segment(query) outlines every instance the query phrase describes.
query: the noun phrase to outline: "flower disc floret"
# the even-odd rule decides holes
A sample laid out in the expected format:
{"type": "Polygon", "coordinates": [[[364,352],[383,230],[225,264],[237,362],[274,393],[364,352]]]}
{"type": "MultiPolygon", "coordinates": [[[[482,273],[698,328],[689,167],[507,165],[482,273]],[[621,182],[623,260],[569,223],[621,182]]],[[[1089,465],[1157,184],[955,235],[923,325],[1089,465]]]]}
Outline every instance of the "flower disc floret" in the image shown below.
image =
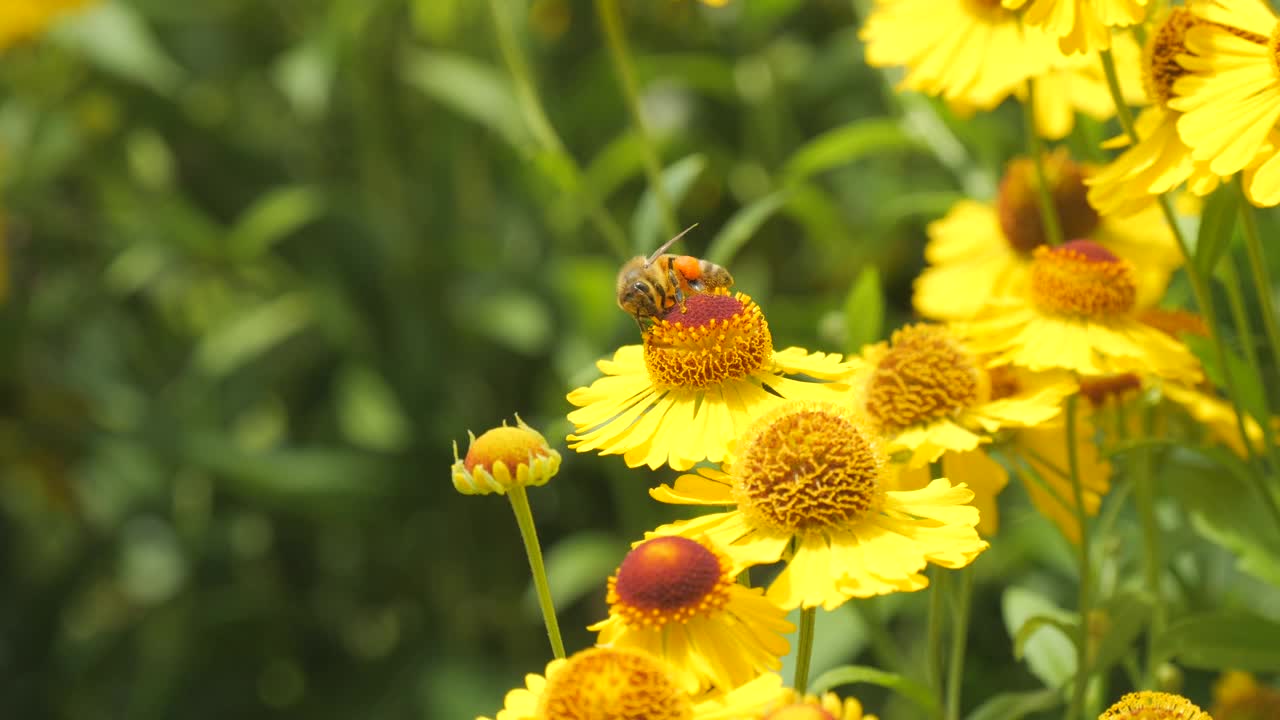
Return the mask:
{"type": "Polygon", "coordinates": [[[538,704],[537,720],[687,720],[693,716],[692,701],[674,681],[660,662],[644,653],[608,648],[594,648],[574,654],[559,671],[550,677],[538,704]]]}
{"type": "Polygon", "coordinates": [[[477,438],[469,432],[470,443],[464,460],[459,458],[456,442],[454,448],[455,462],[452,467],[452,478],[457,491],[466,494],[504,493],[514,486],[535,486],[545,484],[558,472],[561,459],[559,453],[548,445],[544,437],[517,416],[517,427],[504,425],[487,431],[477,438]]]}
{"type": "Polygon", "coordinates": [[[980,374],[967,354],[943,327],[924,323],[905,327],[893,333],[889,350],[880,360],[867,385],[866,412],[887,432],[891,433],[950,414],[976,403],[979,394],[980,374]]]}
{"type": "MultiPolygon", "coordinates": [[[[1032,158],[1021,157],[1010,161],[1001,182],[996,202],[996,208],[1004,237],[1013,249],[1021,253],[1028,253],[1047,243],[1038,190],[1039,178],[1032,158]]],[[[1042,162],[1046,183],[1065,237],[1091,237],[1099,226],[1100,216],[1088,202],[1084,168],[1073,161],[1064,147],[1044,156],[1042,162]]]]}
{"type": "Polygon", "coordinates": [[[1174,694],[1150,691],[1128,693],[1099,716],[1099,720],[1213,720],[1210,716],[1187,699],[1174,694]]]}
{"type": "Polygon", "coordinates": [[[630,625],[661,626],[678,622],[682,623],[697,615],[705,615],[724,607],[729,599],[729,589],[734,583],[730,560],[695,540],[674,536],[650,539],[635,547],[622,562],[616,575],[610,578],[608,599],[611,613],[622,616],[630,625]]]}
{"type": "Polygon", "coordinates": [[[651,379],[656,387],[698,389],[733,380],[739,380],[764,367],[772,355],[772,338],[766,321],[758,306],[742,293],[731,296],[724,289],[714,293],[696,294],[688,297],[683,306],[677,305],[644,333],[644,359],[651,379]]]}
{"type": "Polygon", "coordinates": [[[1090,240],[1074,240],[1054,248],[1044,247],[1037,249],[1031,271],[1030,286],[1032,300],[1043,310],[1057,314],[1095,318],[1104,318],[1129,312],[1135,304],[1137,288],[1132,265],[1090,240]]]}
{"type": "Polygon", "coordinates": [[[764,716],[763,720],[838,720],[835,716],[825,710],[821,707],[816,705],[800,703],[779,708],[764,716]]]}
{"type": "Polygon", "coordinates": [[[734,493],[743,512],[762,525],[782,532],[797,533],[814,532],[855,522],[877,508],[882,494],[880,479],[882,464],[876,448],[851,411],[835,405],[824,403],[796,403],[782,406],[759,419],[746,433],[737,448],[739,454],[734,466],[740,481],[735,485],[734,493]]]}
{"type": "Polygon", "coordinates": [[[1177,56],[1187,52],[1185,41],[1187,31],[1201,21],[1188,9],[1179,7],[1171,9],[1165,19],[1148,39],[1143,55],[1143,82],[1149,98],[1162,105],[1173,97],[1173,84],[1188,72],[1177,60],[1177,56]]]}

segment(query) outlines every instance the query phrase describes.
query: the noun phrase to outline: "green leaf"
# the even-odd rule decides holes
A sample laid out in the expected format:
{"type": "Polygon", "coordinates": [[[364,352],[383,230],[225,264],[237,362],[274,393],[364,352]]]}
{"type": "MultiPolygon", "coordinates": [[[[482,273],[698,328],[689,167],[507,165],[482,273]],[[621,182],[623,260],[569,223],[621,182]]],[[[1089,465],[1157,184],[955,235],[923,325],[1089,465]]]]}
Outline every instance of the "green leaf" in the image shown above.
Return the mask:
{"type": "MultiPolygon", "coordinates": [[[[661,245],[663,240],[660,236],[663,223],[656,195],[651,187],[646,189],[640,199],[632,219],[632,233],[634,246],[638,254],[648,255],[661,245]]],[[[667,167],[661,176],[661,185],[675,212],[695,181],[707,166],[707,158],[701,154],[691,154],[667,167]]]]}
{"type": "Polygon", "coordinates": [[[1237,669],[1255,672],[1280,672],[1280,624],[1245,614],[1236,610],[1208,612],[1181,618],[1156,639],[1155,647],[1157,658],[1174,659],[1187,666],[1204,669],[1237,669]]]}
{"type": "MultiPolygon", "coordinates": [[[[626,542],[614,536],[599,532],[584,531],[575,533],[551,546],[544,554],[548,582],[555,606],[561,608],[567,607],[590,593],[601,592],[601,579],[612,574],[625,555],[628,548],[626,542]]],[[[522,601],[528,614],[533,617],[538,616],[539,607],[535,591],[531,584],[522,601]]]]}
{"type": "Polygon", "coordinates": [[[939,711],[936,698],[928,688],[913,680],[901,675],[865,666],[847,665],[832,669],[822,674],[812,682],[809,692],[819,694],[839,686],[857,683],[868,683],[886,688],[911,701],[931,716],[937,715],[939,711]]]}
{"type": "Polygon", "coordinates": [[[1016,659],[1023,660],[1026,654],[1027,644],[1034,635],[1046,627],[1056,629],[1062,637],[1075,646],[1075,638],[1077,631],[1077,624],[1064,618],[1045,615],[1036,615],[1027,619],[1018,630],[1014,638],[1014,655],[1016,659]]]}
{"type": "Polygon", "coordinates": [[[706,95],[737,103],[741,101],[734,75],[733,65],[725,58],[712,54],[671,53],[659,55],[640,55],[635,58],[636,73],[641,86],[647,86],[656,80],[667,80],[698,91],[706,95]]]}
{"type": "Polygon", "coordinates": [[[797,149],[786,163],[783,174],[788,184],[799,182],[819,172],[851,163],[861,158],[877,153],[916,150],[922,147],[918,140],[903,129],[895,119],[872,118],[855,121],[822,134],[797,149]]]}
{"type": "MultiPolygon", "coordinates": [[[[1252,416],[1265,427],[1269,425],[1269,414],[1266,395],[1263,391],[1261,380],[1242,356],[1227,346],[1225,352],[1227,363],[1241,403],[1241,409],[1252,416]]],[[[1202,363],[1205,373],[1213,384],[1218,387],[1228,387],[1213,341],[1209,338],[1184,333],[1181,339],[1202,363]]]]}
{"type": "Polygon", "coordinates": [[[315,189],[302,186],[288,186],[269,191],[258,198],[256,202],[241,214],[227,237],[227,245],[233,255],[242,259],[258,258],[275,244],[322,214],[325,206],[323,196],[315,189]]]}
{"type": "Polygon", "coordinates": [[[1207,276],[1212,274],[1221,258],[1229,247],[1234,234],[1238,205],[1238,194],[1233,186],[1224,186],[1209,196],[1203,207],[1197,238],[1194,260],[1201,273],[1207,276]]]}
{"type": "Polygon", "coordinates": [[[104,70],[163,94],[178,91],[184,79],[184,70],[170,56],[135,9],[123,2],[103,2],[84,11],[71,14],[57,24],[52,33],[56,42],[79,53],[104,70]]]}
{"type": "Polygon", "coordinates": [[[1123,593],[1108,600],[1102,607],[1108,620],[1107,629],[1094,649],[1089,674],[1103,675],[1127,654],[1140,633],[1144,630],[1151,615],[1151,605],[1149,599],[1144,596],[1132,593],[1123,593]]]}
{"type": "Polygon", "coordinates": [[[309,298],[296,292],[262,304],[233,318],[206,335],[197,346],[195,355],[197,366],[211,375],[226,375],[265,351],[306,327],[313,320],[313,311],[309,298]]]}
{"type": "Polygon", "coordinates": [[[409,55],[402,73],[412,85],[444,105],[477,123],[489,128],[514,147],[523,147],[531,143],[531,135],[523,121],[512,89],[506,77],[492,66],[455,53],[418,51],[409,55]]]}
{"type": "Polygon", "coordinates": [[[1017,720],[1031,714],[1051,710],[1062,704],[1061,692],[1054,689],[1042,689],[1031,691],[1002,693],[994,696],[984,702],[967,716],[965,720],[1017,720]]]}
{"type": "Polygon", "coordinates": [[[605,200],[627,181],[643,172],[645,151],[643,139],[634,131],[627,131],[610,142],[594,156],[583,172],[583,184],[601,201],[605,200]]]}
{"type": "Polygon", "coordinates": [[[344,370],[337,380],[337,413],[339,425],[347,439],[357,446],[376,451],[392,451],[404,448],[410,439],[410,426],[391,388],[383,377],[371,368],[357,364],[344,370]]]}
{"type": "Polygon", "coordinates": [[[1022,627],[1033,620],[1041,625],[1038,632],[1028,633],[1021,644],[1022,654],[1030,669],[1047,687],[1063,687],[1076,673],[1076,647],[1070,639],[1071,631],[1065,633],[1048,631],[1043,625],[1063,623],[1074,627],[1075,618],[1038,594],[1025,588],[1014,586],[1007,589],[1002,599],[1003,616],[1006,628],[1011,637],[1017,637],[1022,627]],[[1039,617],[1052,618],[1054,622],[1035,620],[1039,617]]]}
{"type": "Polygon", "coordinates": [[[787,191],[777,191],[758,199],[739,209],[725,224],[709,245],[705,255],[708,260],[723,265],[729,265],[738,252],[763,224],[785,205],[789,194],[787,191]]]}
{"type": "Polygon", "coordinates": [[[847,353],[856,354],[866,345],[879,341],[882,337],[884,320],[884,298],[878,268],[872,264],[864,267],[848,293],[844,304],[845,322],[847,331],[845,347],[847,353]]]}

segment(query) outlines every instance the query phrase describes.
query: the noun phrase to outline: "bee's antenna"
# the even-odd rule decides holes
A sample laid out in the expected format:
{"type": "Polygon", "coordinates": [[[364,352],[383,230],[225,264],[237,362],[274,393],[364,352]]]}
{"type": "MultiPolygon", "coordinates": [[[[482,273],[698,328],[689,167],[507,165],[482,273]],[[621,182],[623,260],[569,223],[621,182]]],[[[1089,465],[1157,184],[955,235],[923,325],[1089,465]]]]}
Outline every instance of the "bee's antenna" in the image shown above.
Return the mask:
{"type": "Polygon", "coordinates": [[[694,223],[683,231],[671,238],[646,259],[644,266],[648,267],[672,245],[693,229],[697,227],[698,223],[694,223]]]}

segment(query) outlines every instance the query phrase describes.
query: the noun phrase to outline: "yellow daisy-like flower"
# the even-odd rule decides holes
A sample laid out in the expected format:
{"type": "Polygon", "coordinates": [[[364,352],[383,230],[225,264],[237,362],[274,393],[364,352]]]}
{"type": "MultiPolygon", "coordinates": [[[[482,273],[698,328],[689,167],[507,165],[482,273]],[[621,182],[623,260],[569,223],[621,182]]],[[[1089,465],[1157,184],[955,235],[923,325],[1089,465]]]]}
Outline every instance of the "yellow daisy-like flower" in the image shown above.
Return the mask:
{"type": "MultiPolygon", "coordinates": [[[[995,205],[968,200],[959,202],[944,218],[929,225],[925,258],[929,265],[914,283],[914,306],[923,316],[942,320],[969,320],[989,302],[1007,297],[1019,297],[1026,292],[1035,250],[1047,242],[1043,231],[1033,162],[1021,157],[1008,165],[995,205]]],[[[1056,210],[1067,239],[1087,237],[1134,265],[1138,306],[1154,304],[1161,297],[1172,273],[1181,263],[1181,254],[1157,207],[1148,203],[1146,210],[1128,218],[1101,216],[1087,203],[1085,182],[1091,169],[1073,163],[1064,148],[1044,157],[1044,164],[1056,210]]]]}
{"type": "Polygon", "coordinates": [[[1022,20],[1029,25],[1042,28],[1058,39],[1059,46],[1064,53],[1080,53],[1109,48],[1111,43],[1111,27],[1123,27],[1141,22],[1145,14],[1147,0],[1003,0],[1003,6],[1012,9],[1026,8],[1022,20]]]}
{"type": "Polygon", "coordinates": [[[1148,691],[1143,691],[1127,694],[1100,715],[1098,720],[1213,720],[1209,715],[1185,698],[1171,693],[1148,691]]]}
{"type": "Polygon", "coordinates": [[[774,352],[769,328],[759,308],[746,295],[721,292],[689,296],[683,308],[677,306],[645,332],[643,346],[622,346],[611,360],[597,363],[606,376],[568,394],[569,401],[580,408],[568,414],[576,433],[569,436],[570,446],[580,452],[599,451],[603,454],[622,454],[628,466],[658,468],[665,464],[682,471],[703,460],[719,462],[726,458],[728,442],[760,415],[787,399],[837,399],[848,387],[838,382],[852,370],[837,354],[810,353],[797,347],[774,352]]]}
{"type": "Polygon", "coordinates": [[[949,102],[988,111],[1006,98],[1030,77],[1046,72],[1057,52],[1053,39],[1040,30],[1022,26],[1016,13],[1000,7],[1000,0],[879,0],[859,34],[866,43],[867,64],[878,67],[903,66],[908,70],[900,88],[941,96],[949,102]]]}
{"type": "Polygon", "coordinates": [[[973,530],[979,519],[968,488],[940,479],[917,491],[886,490],[888,469],[875,438],[849,408],[828,403],[791,402],[762,417],[735,441],[733,457],[721,470],[706,469],[678,478],[674,486],[655,489],[650,494],[662,502],[703,505],[735,505],[734,509],[664,526],[656,534],[707,537],[737,562],[747,565],[772,563],[787,558],[787,565],[768,588],[767,597],[784,608],[823,606],[832,610],[850,598],[924,589],[929,581],[920,571],[930,562],[949,568],[964,567],[988,546],[973,530]]]}
{"type": "Polygon", "coordinates": [[[780,657],[789,652],[789,643],[782,635],[795,629],[785,618],[786,612],[766,599],[761,589],[744,587],[736,582],[737,570],[730,559],[708,543],[676,536],[648,539],[632,549],[608,583],[609,618],[587,628],[599,632],[598,645],[617,648],[636,648],[665,660],[684,691],[695,695],[714,686],[724,691],[739,686],[767,671],[777,671],[781,666],[780,657]]]}
{"type": "Polygon", "coordinates": [[[1036,250],[1025,297],[994,302],[969,328],[973,350],[993,356],[992,364],[1011,364],[1037,371],[1055,369],[1069,370],[1084,376],[1123,374],[1128,372],[1153,374],[1162,378],[1198,382],[1202,376],[1197,359],[1182,343],[1141,322],[1135,315],[1137,285],[1133,265],[1091,240],[1075,240],[1056,247],[1041,247],[1036,250]]]}
{"type": "Polygon", "coordinates": [[[558,472],[561,458],[558,452],[550,447],[543,436],[516,415],[517,427],[502,426],[485,432],[478,438],[468,432],[470,443],[465,458],[459,459],[456,441],[454,447],[455,462],[451,470],[453,482],[457,491],[466,494],[504,493],[515,486],[537,486],[545,484],[558,472]]]}
{"type": "MultiPolygon", "coordinates": [[[[545,675],[528,674],[525,688],[516,688],[506,695],[503,709],[497,713],[496,720],[736,720],[751,716],[762,708],[776,705],[785,694],[780,677],[773,673],[761,675],[734,690],[697,701],[682,689],[664,662],[646,653],[628,649],[594,648],[578,652],[566,659],[554,660],[547,665],[545,675]]],[[[476,720],[490,720],[482,716],[476,720]]]]}
{"type": "MultiPolygon", "coordinates": [[[[1115,116],[1115,108],[1102,67],[1096,56],[1089,54],[1059,55],[1053,59],[1048,70],[1034,78],[1036,88],[1033,112],[1037,131],[1042,137],[1057,140],[1067,137],[1074,127],[1076,112],[1084,114],[1100,122],[1105,122],[1115,116]]],[[[1141,103],[1145,97],[1139,60],[1141,50],[1132,35],[1124,34],[1114,38],[1113,47],[1122,96],[1131,104],[1141,103]]],[[[1020,87],[1017,92],[1019,99],[1025,101],[1025,88],[1020,87]]]]}
{"type": "Polygon", "coordinates": [[[1276,143],[1277,122],[1280,118],[1280,76],[1277,72],[1275,38],[1279,23],[1273,10],[1262,0],[1200,0],[1188,6],[1203,21],[1186,30],[1185,45],[1189,53],[1176,58],[1188,72],[1173,84],[1175,97],[1168,101],[1169,108],[1183,112],[1176,124],[1179,136],[1192,150],[1192,158],[1207,162],[1212,172],[1223,177],[1245,170],[1244,186],[1247,197],[1254,205],[1271,206],[1280,203],[1280,145],[1276,143]]]}
{"type": "Polygon", "coordinates": [[[1251,673],[1233,670],[1224,672],[1215,683],[1213,689],[1214,702],[1211,713],[1216,720],[1273,720],[1280,717],[1280,691],[1273,687],[1261,685],[1251,673]]]}
{"type": "Polygon", "coordinates": [[[13,45],[20,41],[41,33],[60,16],[90,4],[94,0],[19,0],[4,3],[0,10],[0,49],[13,45]]]}
{"type": "MultiPolygon", "coordinates": [[[[1139,141],[1085,181],[1090,186],[1088,200],[1103,215],[1128,215],[1150,208],[1152,196],[1171,191],[1184,183],[1193,194],[1202,197],[1213,191],[1220,184],[1220,177],[1211,171],[1207,162],[1197,162],[1192,158],[1191,151],[1178,135],[1177,123],[1182,114],[1169,108],[1174,85],[1187,72],[1177,58],[1187,52],[1185,42],[1187,30],[1202,22],[1187,8],[1174,8],[1169,10],[1148,38],[1141,64],[1147,106],[1135,121],[1135,129],[1139,141]]],[[[1110,147],[1125,147],[1129,142],[1127,135],[1105,144],[1110,147]]]]}
{"type": "Polygon", "coordinates": [[[807,694],[800,698],[793,690],[787,689],[788,695],[775,707],[767,709],[763,714],[754,715],[743,720],[877,720],[876,715],[864,714],[860,702],[854,698],[841,699],[833,693],[827,692],[820,697],[807,694]]]}

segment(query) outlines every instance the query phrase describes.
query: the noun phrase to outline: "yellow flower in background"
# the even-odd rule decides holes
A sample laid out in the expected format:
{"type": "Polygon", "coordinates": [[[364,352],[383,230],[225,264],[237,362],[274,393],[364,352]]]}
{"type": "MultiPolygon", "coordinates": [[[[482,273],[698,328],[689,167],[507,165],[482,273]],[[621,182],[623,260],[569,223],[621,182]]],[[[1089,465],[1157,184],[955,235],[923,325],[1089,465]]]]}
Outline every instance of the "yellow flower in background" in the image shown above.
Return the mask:
{"type": "Polygon", "coordinates": [[[96,0],[10,0],[0,5],[0,50],[42,32],[60,16],[90,4],[96,0]]]}
{"type": "Polygon", "coordinates": [[[737,687],[765,672],[781,669],[780,658],[790,650],[784,635],[796,629],[785,618],[786,612],[766,599],[761,589],[744,587],[736,582],[737,570],[730,559],[708,543],[670,535],[644,541],[630,551],[608,583],[609,618],[587,628],[599,632],[598,646],[639,649],[666,661],[681,687],[689,694],[697,694],[714,686],[724,691],[737,687]]]}
{"type": "Polygon", "coordinates": [[[864,714],[860,702],[854,698],[842,699],[830,692],[824,693],[821,697],[807,694],[799,698],[794,690],[787,689],[787,697],[775,707],[767,710],[761,714],[751,716],[743,720],[877,720],[876,715],[864,714]]]}
{"type": "Polygon", "coordinates": [[[1025,9],[1021,19],[1028,25],[1042,28],[1057,39],[1063,53],[1082,53],[1109,48],[1112,40],[1111,28],[1128,26],[1140,22],[1144,18],[1147,0],[1003,0],[1003,7],[1011,9],[1025,9]]]}
{"type": "Polygon", "coordinates": [[[1254,205],[1269,206],[1280,204],[1280,149],[1275,128],[1280,117],[1280,77],[1277,73],[1274,40],[1278,25],[1274,12],[1262,0],[1201,0],[1188,6],[1203,21],[1186,30],[1185,44],[1190,53],[1176,58],[1189,72],[1174,83],[1175,96],[1167,105],[1183,113],[1176,123],[1179,136],[1191,148],[1194,160],[1207,161],[1212,172],[1223,177],[1247,170],[1243,183],[1247,197],[1254,205]]]}
{"type": "MultiPolygon", "coordinates": [[[[1173,8],[1167,12],[1147,41],[1141,64],[1147,106],[1134,122],[1139,142],[1129,147],[1109,164],[1087,179],[1089,202],[1104,215],[1129,215],[1150,208],[1151,196],[1168,192],[1183,184],[1196,196],[1206,196],[1219,185],[1220,179],[1209,167],[1207,162],[1194,160],[1190,149],[1178,135],[1177,126],[1181,113],[1169,107],[1175,83],[1187,72],[1178,61],[1178,57],[1186,53],[1185,37],[1190,28],[1202,22],[1187,8],[1173,8]]],[[[1129,146],[1129,137],[1123,136],[1106,144],[1109,148],[1129,146]]]]}
{"type": "Polygon", "coordinates": [[[1181,342],[1141,322],[1136,315],[1137,283],[1133,264],[1091,240],[1074,240],[1060,246],[1036,248],[1025,296],[994,301],[967,327],[972,349],[992,356],[992,364],[1011,364],[1035,371],[1063,369],[1087,376],[1139,373],[1196,383],[1202,376],[1198,360],[1181,342]]]}
{"type": "Polygon", "coordinates": [[[787,399],[837,399],[848,387],[836,381],[846,376],[851,369],[839,356],[790,348],[775,353],[769,328],[758,306],[742,293],[732,296],[722,292],[689,296],[683,311],[678,306],[644,333],[644,346],[624,346],[610,360],[597,363],[605,375],[585,388],[577,388],[567,398],[578,408],[567,415],[576,428],[569,445],[580,452],[599,451],[603,454],[622,454],[629,467],[645,465],[655,470],[665,464],[682,471],[705,459],[718,463],[726,457],[728,443],[757,417],[787,399]],[[801,374],[817,381],[795,379],[801,374]]]}
{"type": "Polygon", "coordinates": [[[906,67],[907,73],[899,88],[940,96],[949,102],[975,109],[986,110],[993,108],[1023,84],[1027,78],[1047,72],[1053,58],[1058,55],[1053,39],[1038,29],[1025,27],[1014,12],[1001,8],[998,0],[878,0],[859,34],[866,43],[865,57],[868,64],[877,67],[906,67]]]}
{"type": "Polygon", "coordinates": [[[1211,714],[1215,720],[1273,720],[1280,717],[1280,691],[1274,687],[1259,684],[1256,678],[1250,673],[1232,670],[1223,673],[1214,684],[1213,689],[1214,702],[1211,714]]]}
{"type": "MultiPolygon", "coordinates": [[[[1103,123],[1115,116],[1115,108],[1102,67],[1097,57],[1092,54],[1059,55],[1052,60],[1048,71],[1035,76],[1034,117],[1038,134],[1048,139],[1059,140],[1068,136],[1075,127],[1075,113],[1081,113],[1103,123]]],[[[1139,60],[1141,51],[1135,39],[1129,33],[1114,37],[1113,48],[1122,95],[1129,104],[1140,104],[1145,97],[1139,60]]],[[[1025,88],[1021,87],[1016,91],[1020,100],[1025,101],[1025,88]]]]}
{"type": "MultiPolygon", "coordinates": [[[[923,316],[941,320],[969,320],[989,302],[1007,297],[1019,297],[1026,292],[1034,251],[1047,242],[1042,225],[1034,164],[1028,158],[1017,158],[1008,165],[995,204],[966,200],[957,203],[945,217],[929,225],[925,256],[928,266],[914,282],[914,305],[923,316]]],[[[1157,207],[1152,203],[1142,212],[1127,218],[1099,216],[1088,203],[1085,184],[1092,169],[1073,162],[1064,148],[1044,156],[1044,165],[1057,215],[1067,240],[1087,237],[1134,265],[1138,306],[1148,306],[1160,300],[1172,272],[1181,264],[1181,254],[1157,207]]]]}
{"type": "Polygon", "coordinates": [[[1127,694],[1100,715],[1098,720],[1214,720],[1209,715],[1185,698],[1171,693],[1148,691],[1143,691],[1127,694]]]}
{"type": "Polygon", "coordinates": [[[731,510],[667,525],[655,531],[657,535],[705,536],[742,565],[768,564],[787,559],[786,567],[769,586],[767,597],[784,608],[823,606],[830,611],[851,598],[923,589],[929,581],[921,572],[929,562],[951,568],[964,567],[988,546],[973,530],[979,519],[969,489],[940,478],[919,491],[888,490],[889,472],[875,437],[849,408],[828,403],[792,402],[781,406],[760,419],[735,441],[733,457],[722,470],[704,469],[650,492],[659,501],[680,504],[736,506],[731,510]]]}
{"type": "Polygon", "coordinates": [[[635,650],[592,648],[574,654],[566,659],[550,661],[544,675],[527,674],[525,687],[512,690],[505,697],[503,709],[497,713],[496,720],[558,720],[562,718],[666,718],[684,720],[734,720],[751,716],[762,708],[776,706],[785,695],[780,676],[771,673],[762,675],[731,691],[696,701],[680,687],[664,662],[648,654],[635,650]]]}

